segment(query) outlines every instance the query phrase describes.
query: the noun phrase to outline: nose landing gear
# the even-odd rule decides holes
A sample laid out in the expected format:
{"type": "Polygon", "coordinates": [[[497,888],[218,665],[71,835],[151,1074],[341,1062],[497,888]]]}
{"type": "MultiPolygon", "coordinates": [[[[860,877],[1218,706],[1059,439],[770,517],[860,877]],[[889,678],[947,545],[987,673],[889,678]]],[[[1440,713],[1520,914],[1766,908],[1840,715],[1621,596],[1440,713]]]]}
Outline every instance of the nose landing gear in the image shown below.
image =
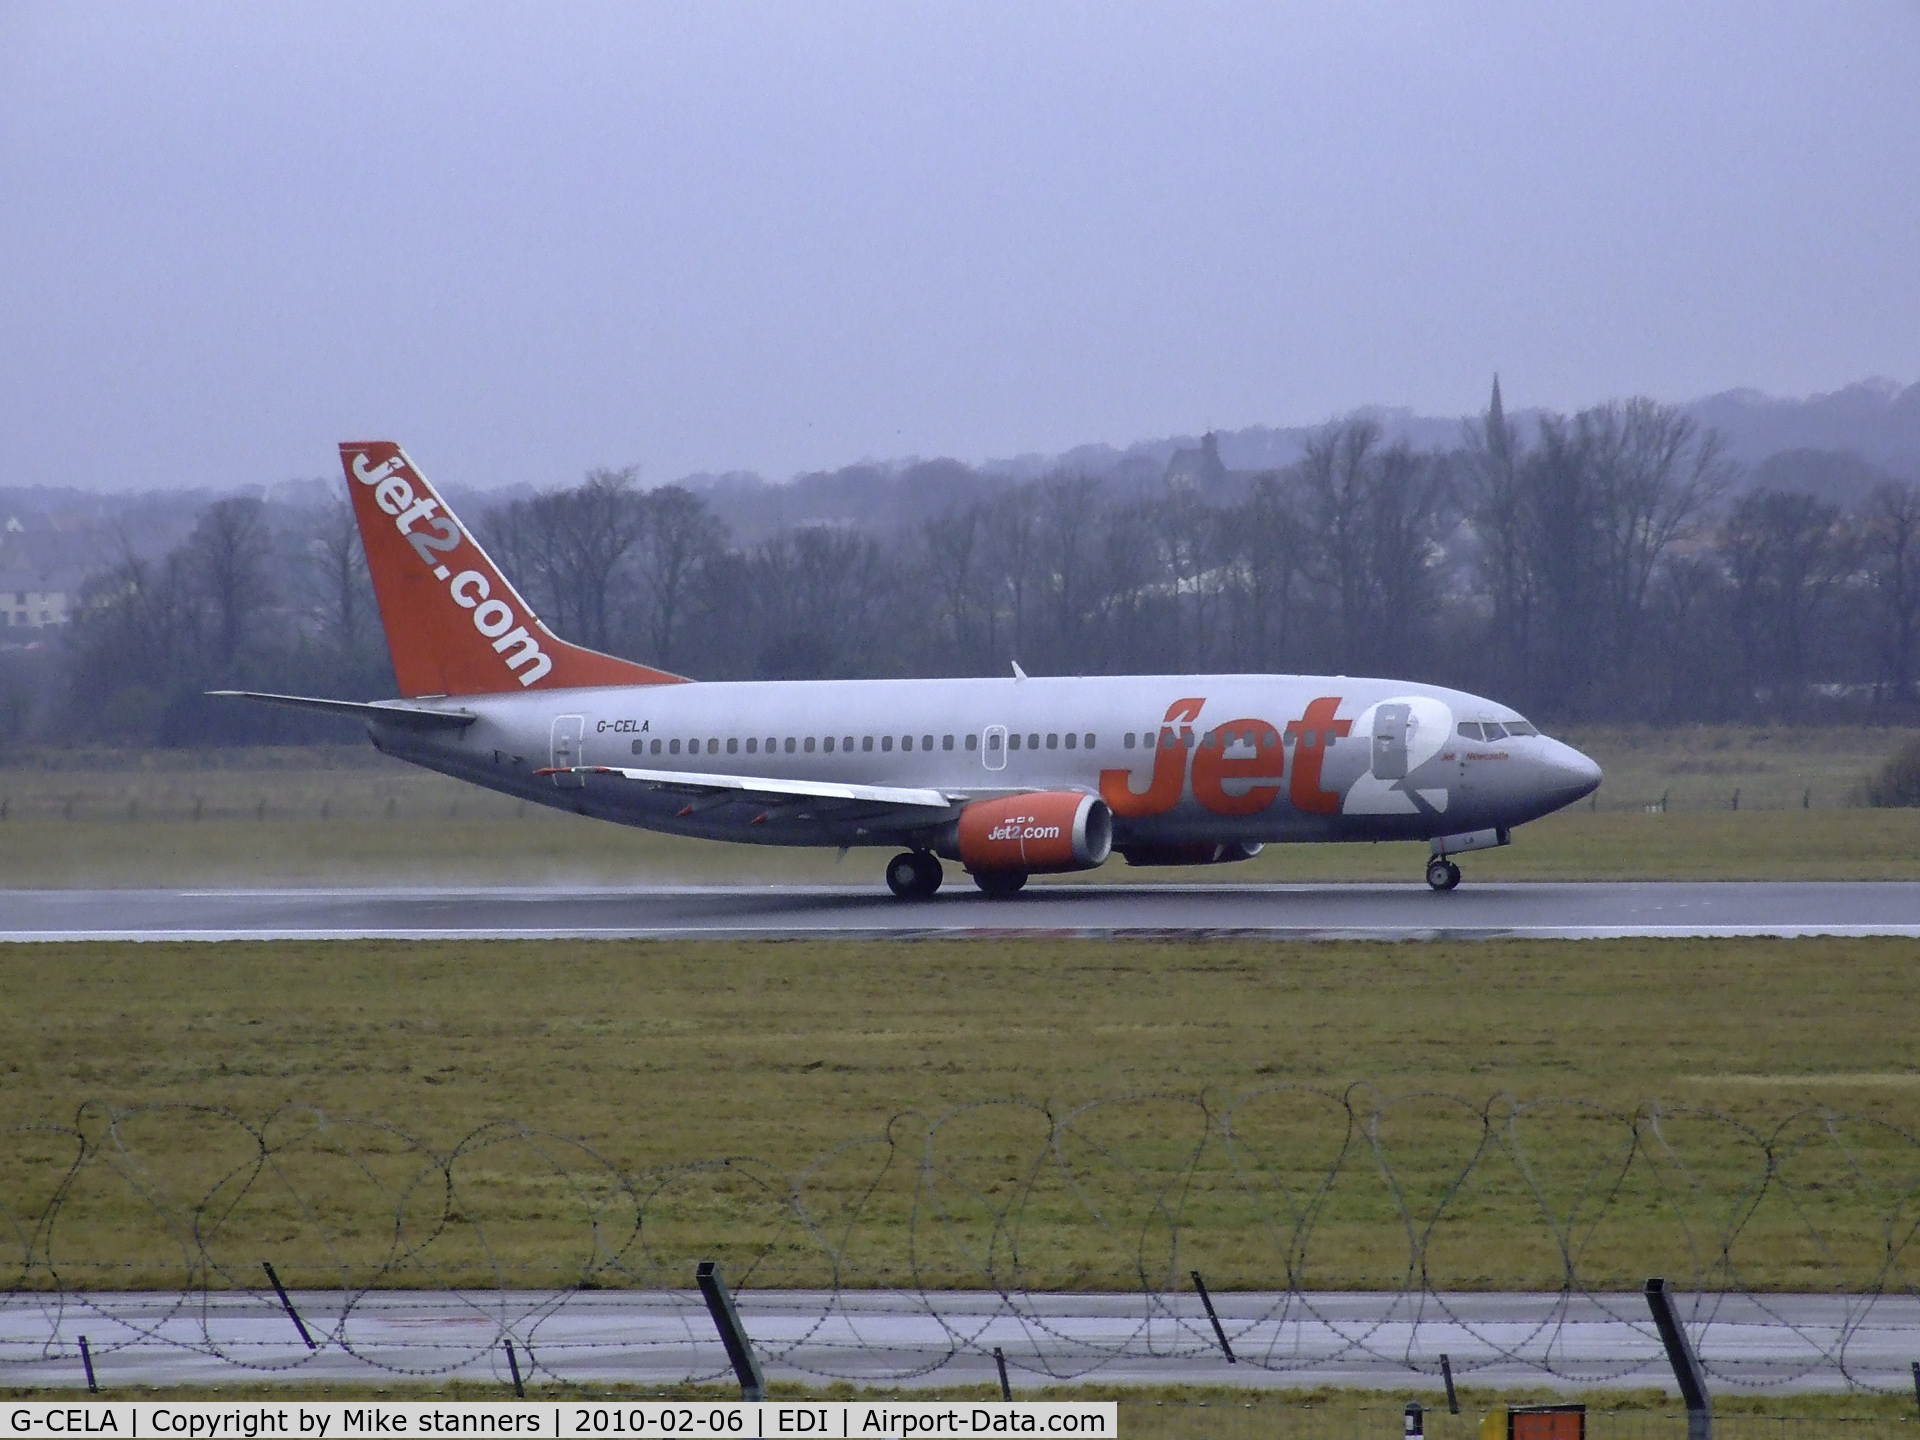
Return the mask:
{"type": "Polygon", "coordinates": [[[903,899],[923,899],[932,897],[939,889],[943,878],[943,870],[938,859],[927,852],[911,851],[898,854],[889,862],[885,872],[887,884],[894,896],[903,899]]]}
{"type": "Polygon", "coordinates": [[[1426,871],[1427,882],[1436,892],[1447,892],[1456,887],[1462,878],[1459,866],[1443,856],[1436,856],[1430,862],[1426,871]]]}

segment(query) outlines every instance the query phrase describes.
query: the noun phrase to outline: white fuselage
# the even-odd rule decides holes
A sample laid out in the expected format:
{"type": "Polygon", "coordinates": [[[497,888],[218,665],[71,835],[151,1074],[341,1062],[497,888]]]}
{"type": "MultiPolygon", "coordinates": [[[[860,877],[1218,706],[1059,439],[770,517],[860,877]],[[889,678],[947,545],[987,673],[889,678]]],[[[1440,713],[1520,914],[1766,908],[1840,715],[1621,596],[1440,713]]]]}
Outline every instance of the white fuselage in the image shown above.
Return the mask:
{"type": "Polygon", "coordinates": [[[534,774],[549,767],[594,766],[940,790],[959,808],[970,800],[1029,791],[1079,791],[1101,795],[1114,810],[1114,848],[1218,842],[1423,839],[1517,825],[1567,805],[1596,787],[1599,769],[1577,750],[1534,732],[1507,707],[1458,691],[1388,680],[1340,677],[1216,675],[1203,676],[691,683],[471,696],[411,703],[476,715],[465,730],[432,732],[372,722],[375,743],[390,754],[498,790],[603,819],[691,836],[786,845],[917,844],[947,818],[878,805],[834,806],[719,795],[690,804],[686,796],[591,774],[534,774]],[[1518,726],[1523,732],[1484,742],[1481,725],[1518,726]]]}

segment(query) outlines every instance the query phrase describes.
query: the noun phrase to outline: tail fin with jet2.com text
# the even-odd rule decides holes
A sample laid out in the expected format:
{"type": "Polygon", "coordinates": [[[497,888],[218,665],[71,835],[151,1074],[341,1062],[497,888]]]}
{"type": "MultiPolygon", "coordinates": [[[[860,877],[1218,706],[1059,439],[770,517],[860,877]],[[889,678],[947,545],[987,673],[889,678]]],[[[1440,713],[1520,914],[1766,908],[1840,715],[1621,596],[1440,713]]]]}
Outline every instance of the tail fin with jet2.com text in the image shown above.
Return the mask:
{"type": "Polygon", "coordinates": [[[342,442],[341,457],[401,695],[410,698],[589,687],[684,683],[685,678],[564,642],[547,629],[395,442],[342,442]]]}

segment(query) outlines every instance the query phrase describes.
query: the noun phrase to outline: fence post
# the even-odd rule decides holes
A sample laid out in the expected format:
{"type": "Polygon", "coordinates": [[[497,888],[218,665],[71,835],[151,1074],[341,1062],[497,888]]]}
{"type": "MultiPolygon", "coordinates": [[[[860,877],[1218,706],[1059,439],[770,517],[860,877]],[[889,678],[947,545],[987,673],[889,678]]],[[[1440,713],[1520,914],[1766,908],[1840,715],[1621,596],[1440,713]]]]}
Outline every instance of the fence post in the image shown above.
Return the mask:
{"type": "Polygon", "coordinates": [[[525,1395],[523,1381],[512,1340],[508,1338],[503,1341],[507,1361],[516,1397],[525,1400],[525,1395]]]}
{"type": "Polygon", "coordinates": [[[1441,1353],[1440,1360],[1450,1414],[1457,1416],[1460,1412],[1450,1360],[1448,1353],[1441,1353]]]}
{"type": "Polygon", "coordinates": [[[765,1386],[761,1367],[738,1315],[734,1302],[716,1261],[700,1261],[697,1266],[696,1278],[740,1384],[744,1401],[762,1401],[765,1397],[765,1386]]]}
{"type": "MultiPolygon", "coordinates": [[[[1006,1401],[1011,1401],[1012,1397],[1007,1368],[1002,1348],[996,1345],[993,1350],[993,1356],[996,1364],[1002,1397],[1006,1401]]],[[[1916,1365],[1917,1383],[1920,1383],[1920,1365],[1916,1365]]]]}
{"type": "Polygon", "coordinates": [[[1676,1317],[1664,1278],[1652,1277],[1645,1282],[1645,1291],[1652,1316],[1688,1411],[1688,1440],[1712,1440],[1712,1419],[1710,1397],[1698,1358],[1676,1317]]]}
{"type": "Polygon", "coordinates": [[[285,1310],[309,1351],[315,1351],[317,1347],[271,1264],[263,1261],[262,1266],[285,1310]]]}
{"type": "Polygon", "coordinates": [[[98,1389],[95,1373],[86,1336],[82,1334],[78,1338],[80,1354],[82,1359],[88,1391],[92,1394],[98,1394],[98,1389]]]}
{"type": "Polygon", "coordinates": [[[1198,1270],[1193,1270],[1190,1274],[1226,1359],[1229,1364],[1238,1363],[1213,1305],[1201,1274],[1198,1270]]]}
{"type": "Polygon", "coordinates": [[[1912,1370],[1917,1407],[1920,1406],[1920,1362],[1913,1362],[1912,1370]]]}

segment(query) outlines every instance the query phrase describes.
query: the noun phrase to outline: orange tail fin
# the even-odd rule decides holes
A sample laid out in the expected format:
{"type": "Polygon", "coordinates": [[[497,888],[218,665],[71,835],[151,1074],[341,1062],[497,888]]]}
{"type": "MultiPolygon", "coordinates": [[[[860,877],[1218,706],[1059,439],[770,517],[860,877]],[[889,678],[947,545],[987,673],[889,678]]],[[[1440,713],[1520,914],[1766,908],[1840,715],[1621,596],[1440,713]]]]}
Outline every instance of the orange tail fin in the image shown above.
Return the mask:
{"type": "Polygon", "coordinates": [[[684,682],[682,677],[566,643],[545,627],[395,442],[342,442],[341,457],[402,697],[684,682]]]}

